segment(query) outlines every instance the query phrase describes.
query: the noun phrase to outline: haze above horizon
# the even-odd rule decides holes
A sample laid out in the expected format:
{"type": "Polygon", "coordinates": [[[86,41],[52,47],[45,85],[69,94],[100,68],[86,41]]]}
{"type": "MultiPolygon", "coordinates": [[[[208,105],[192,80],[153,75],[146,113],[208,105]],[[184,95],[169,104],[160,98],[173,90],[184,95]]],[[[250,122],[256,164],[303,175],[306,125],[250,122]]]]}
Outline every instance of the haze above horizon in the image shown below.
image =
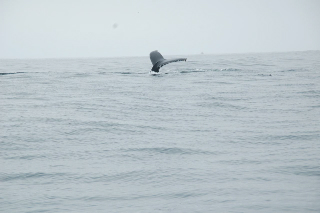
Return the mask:
{"type": "Polygon", "coordinates": [[[147,55],[154,50],[158,50],[165,55],[184,55],[206,53],[211,54],[257,52],[275,52],[320,50],[320,1],[308,0],[255,1],[251,0],[238,1],[234,0],[220,1],[199,0],[195,1],[167,1],[151,1],[145,0],[127,1],[119,1],[85,0],[81,1],[71,0],[44,1],[38,0],[23,1],[19,0],[0,0],[0,58],[46,58],[81,57],[104,57],[137,56],[147,55]]]}

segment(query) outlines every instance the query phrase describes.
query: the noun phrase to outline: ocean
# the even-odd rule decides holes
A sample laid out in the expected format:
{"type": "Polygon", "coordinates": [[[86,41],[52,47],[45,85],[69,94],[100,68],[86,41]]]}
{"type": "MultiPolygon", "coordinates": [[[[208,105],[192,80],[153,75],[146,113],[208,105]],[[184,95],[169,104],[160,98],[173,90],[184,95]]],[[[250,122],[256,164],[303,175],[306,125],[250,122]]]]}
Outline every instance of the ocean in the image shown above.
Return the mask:
{"type": "Polygon", "coordinates": [[[0,212],[26,212],[30,213],[47,212],[184,212],[320,212],[320,51],[301,52],[171,56],[165,58],[188,57],[187,62],[172,63],[164,66],[157,75],[148,73],[152,66],[147,53],[145,57],[46,59],[0,59],[0,66],[0,212]]]}

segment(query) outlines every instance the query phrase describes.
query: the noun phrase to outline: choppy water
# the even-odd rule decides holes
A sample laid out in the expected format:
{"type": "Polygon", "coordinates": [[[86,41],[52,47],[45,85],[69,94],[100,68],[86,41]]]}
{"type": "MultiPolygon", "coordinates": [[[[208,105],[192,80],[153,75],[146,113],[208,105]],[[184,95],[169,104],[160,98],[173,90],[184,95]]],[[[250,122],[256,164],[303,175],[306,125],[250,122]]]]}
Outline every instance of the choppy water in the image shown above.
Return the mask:
{"type": "Polygon", "coordinates": [[[283,53],[188,56],[187,63],[173,63],[162,68],[159,75],[150,75],[151,64],[148,57],[122,58],[0,60],[0,123],[0,212],[320,212],[320,51],[283,53]]]}

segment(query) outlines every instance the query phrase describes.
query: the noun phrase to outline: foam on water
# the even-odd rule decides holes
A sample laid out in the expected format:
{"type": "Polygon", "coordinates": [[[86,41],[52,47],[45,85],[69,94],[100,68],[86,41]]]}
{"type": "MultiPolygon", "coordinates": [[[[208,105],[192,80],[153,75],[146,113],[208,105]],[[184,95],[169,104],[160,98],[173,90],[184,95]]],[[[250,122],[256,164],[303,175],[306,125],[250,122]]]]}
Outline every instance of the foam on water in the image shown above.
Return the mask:
{"type": "Polygon", "coordinates": [[[0,60],[0,104],[1,110],[0,149],[0,212],[7,212],[259,212],[318,212],[320,195],[320,146],[319,142],[320,134],[319,122],[320,112],[320,51],[283,53],[212,55],[187,56],[188,62],[168,64],[155,75],[149,73],[150,65],[149,57],[123,58],[0,60]]]}

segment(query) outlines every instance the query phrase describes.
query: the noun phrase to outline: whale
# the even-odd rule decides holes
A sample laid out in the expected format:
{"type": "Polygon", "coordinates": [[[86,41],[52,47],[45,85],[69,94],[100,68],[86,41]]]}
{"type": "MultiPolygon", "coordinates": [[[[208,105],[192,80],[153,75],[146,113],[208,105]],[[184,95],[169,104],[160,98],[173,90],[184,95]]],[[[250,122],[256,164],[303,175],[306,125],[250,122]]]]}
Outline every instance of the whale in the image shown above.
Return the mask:
{"type": "Polygon", "coordinates": [[[188,60],[186,59],[188,58],[182,58],[164,59],[164,58],[157,50],[150,52],[150,59],[152,63],[153,67],[152,67],[151,71],[158,72],[159,72],[160,68],[165,65],[173,62],[184,61],[188,60]]]}

